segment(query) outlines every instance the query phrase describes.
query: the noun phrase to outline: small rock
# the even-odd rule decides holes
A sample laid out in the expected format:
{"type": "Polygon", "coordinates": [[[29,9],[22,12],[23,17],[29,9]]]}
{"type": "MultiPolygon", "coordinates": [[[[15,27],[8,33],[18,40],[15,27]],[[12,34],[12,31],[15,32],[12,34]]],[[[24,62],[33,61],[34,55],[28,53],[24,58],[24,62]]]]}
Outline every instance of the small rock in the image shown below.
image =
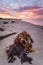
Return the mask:
{"type": "Polygon", "coordinates": [[[0,31],[4,31],[4,29],[2,28],[0,28],[0,31]]]}

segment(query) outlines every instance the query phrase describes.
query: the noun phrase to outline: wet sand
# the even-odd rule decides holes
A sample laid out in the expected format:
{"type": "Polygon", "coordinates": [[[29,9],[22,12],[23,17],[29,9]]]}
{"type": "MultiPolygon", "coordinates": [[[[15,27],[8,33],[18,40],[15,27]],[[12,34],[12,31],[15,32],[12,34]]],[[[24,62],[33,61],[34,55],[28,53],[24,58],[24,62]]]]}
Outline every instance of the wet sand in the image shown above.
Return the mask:
{"type": "Polygon", "coordinates": [[[2,27],[6,30],[2,31],[0,31],[0,36],[1,36],[14,32],[18,33],[17,34],[15,34],[11,36],[7,37],[2,40],[0,40],[0,65],[30,65],[28,62],[26,62],[22,64],[20,63],[20,59],[17,58],[17,61],[16,59],[14,63],[8,63],[7,56],[6,51],[5,53],[6,47],[6,46],[10,46],[9,45],[14,43],[14,40],[17,35],[19,33],[22,31],[27,31],[31,36],[34,42],[33,45],[34,49],[35,47],[35,52],[33,53],[29,53],[31,54],[27,55],[33,58],[32,64],[31,65],[43,65],[43,29],[41,29],[41,26],[37,26],[32,24],[20,21],[17,23],[18,22],[14,23],[10,23],[9,21],[9,24],[3,24],[0,20],[0,27],[2,27]]]}

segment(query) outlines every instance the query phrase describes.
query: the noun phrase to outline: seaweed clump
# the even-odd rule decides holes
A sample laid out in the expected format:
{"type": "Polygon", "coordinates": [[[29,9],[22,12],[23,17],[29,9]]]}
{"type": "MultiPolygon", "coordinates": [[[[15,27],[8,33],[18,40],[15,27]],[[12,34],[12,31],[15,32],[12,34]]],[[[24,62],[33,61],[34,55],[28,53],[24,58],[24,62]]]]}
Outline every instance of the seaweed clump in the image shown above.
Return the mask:
{"type": "Polygon", "coordinates": [[[32,58],[28,57],[27,55],[30,53],[35,51],[32,46],[34,45],[32,45],[33,41],[30,35],[31,34],[29,34],[25,31],[22,32],[16,36],[15,41],[14,39],[14,44],[13,44],[6,48],[8,49],[6,50],[8,55],[8,62],[12,62],[13,63],[14,62],[16,58],[15,57],[16,55],[19,59],[20,57],[21,63],[28,61],[31,65],[32,58]]]}

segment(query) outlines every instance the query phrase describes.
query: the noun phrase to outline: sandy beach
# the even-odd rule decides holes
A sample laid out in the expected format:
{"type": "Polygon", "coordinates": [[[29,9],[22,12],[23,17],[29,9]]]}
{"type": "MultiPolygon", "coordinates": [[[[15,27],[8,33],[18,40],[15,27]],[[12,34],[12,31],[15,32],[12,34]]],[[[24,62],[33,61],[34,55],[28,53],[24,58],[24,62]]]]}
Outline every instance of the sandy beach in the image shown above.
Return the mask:
{"type": "Polygon", "coordinates": [[[14,43],[14,40],[18,34],[19,33],[23,31],[27,31],[31,36],[34,42],[33,45],[34,49],[35,47],[35,52],[29,54],[28,56],[29,56],[33,58],[33,60],[31,65],[38,65],[43,65],[43,29],[40,29],[43,27],[40,26],[31,24],[26,22],[21,21],[17,21],[14,23],[9,22],[11,21],[7,21],[10,23],[6,24],[3,24],[3,21],[0,20],[0,28],[4,28],[5,30],[4,31],[0,31],[0,36],[1,36],[14,32],[16,32],[16,34],[12,35],[1,40],[0,41],[0,65],[30,65],[29,63],[27,62],[26,62],[22,64],[20,63],[20,59],[18,57],[17,60],[16,59],[14,63],[8,63],[7,56],[6,51],[5,53],[6,49],[6,46],[10,46],[9,45],[14,43]]]}

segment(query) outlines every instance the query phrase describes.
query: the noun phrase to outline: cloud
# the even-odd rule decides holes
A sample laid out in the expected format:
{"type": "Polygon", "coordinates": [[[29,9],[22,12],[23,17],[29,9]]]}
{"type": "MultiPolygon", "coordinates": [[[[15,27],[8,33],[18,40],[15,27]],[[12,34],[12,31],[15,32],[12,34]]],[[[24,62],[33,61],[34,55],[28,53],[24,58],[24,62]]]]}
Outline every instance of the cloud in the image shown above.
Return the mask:
{"type": "Polygon", "coordinates": [[[35,8],[35,7],[32,7],[30,8],[30,7],[27,7],[27,8],[22,8],[17,10],[17,9],[15,9],[10,11],[10,10],[3,10],[3,9],[0,9],[0,13],[4,14],[9,15],[13,17],[15,17],[16,16],[21,18],[21,17],[24,18],[24,17],[29,19],[37,19],[37,18],[41,18],[42,17],[43,18],[43,8],[35,8]],[[25,16],[23,17],[23,16],[25,16]]]}
{"type": "Polygon", "coordinates": [[[30,23],[43,25],[43,8],[37,7],[23,7],[25,8],[15,9],[10,9],[12,10],[8,9],[2,9],[4,8],[0,9],[0,17],[5,18],[15,18],[24,20],[29,21],[30,21],[30,23]]]}
{"type": "Polygon", "coordinates": [[[43,7],[43,0],[0,0],[0,8],[5,8],[6,9],[7,8],[11,10],[12,9],[17,9],[25,7],[43,7]]]}

